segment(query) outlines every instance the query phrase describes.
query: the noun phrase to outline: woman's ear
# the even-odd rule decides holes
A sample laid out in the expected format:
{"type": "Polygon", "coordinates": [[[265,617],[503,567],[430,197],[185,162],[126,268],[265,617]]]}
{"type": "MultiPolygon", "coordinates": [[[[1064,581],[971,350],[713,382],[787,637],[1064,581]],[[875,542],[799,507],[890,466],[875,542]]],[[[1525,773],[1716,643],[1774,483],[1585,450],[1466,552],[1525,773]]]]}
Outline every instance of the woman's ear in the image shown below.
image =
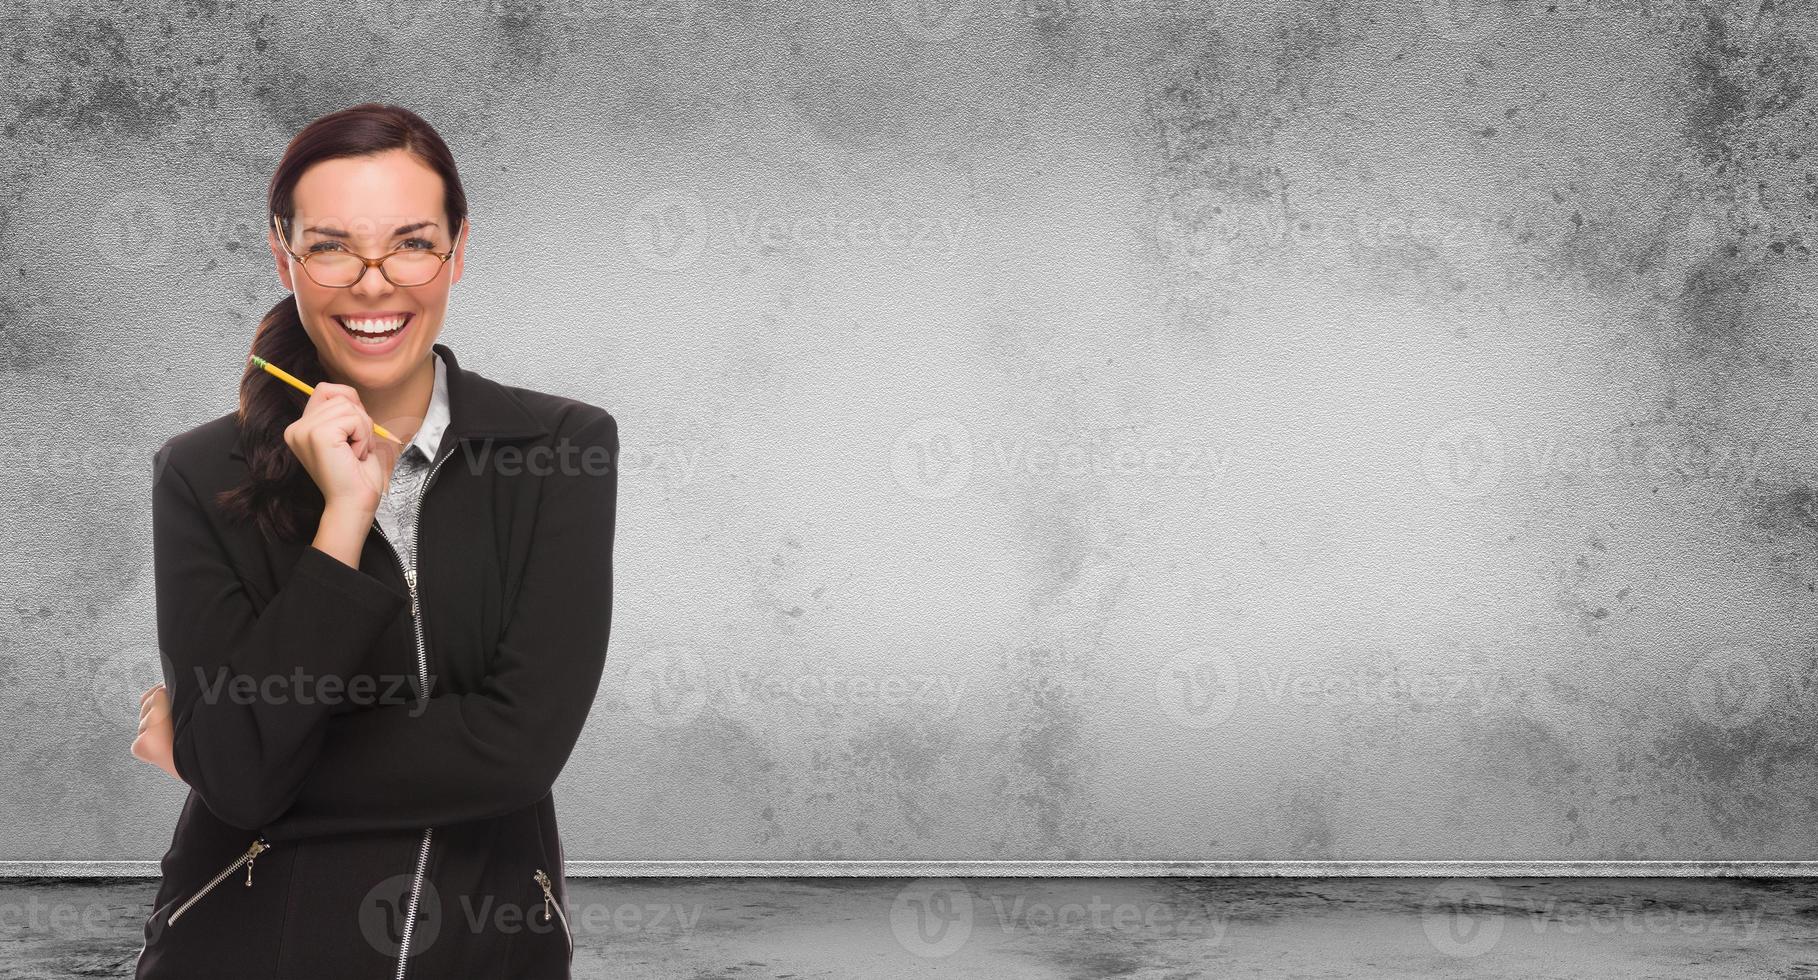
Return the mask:
{"type": "Polygon", "coordinates": [[[458,282],[463,271],[464,265],[465,244],[469,236],[471,228],[471,223],[469,219],[463,218],[454,247],[455,253],[450,261],[450,284],[458,282]]]}
{"type": "Polygon", "coordinates": [[[276,262],[279,278],[286,289],[294,293],[296,291],[293,283],[290,266],[290,257],[283,245],[274,226],[267,229],[268,243],[276,262]]]}

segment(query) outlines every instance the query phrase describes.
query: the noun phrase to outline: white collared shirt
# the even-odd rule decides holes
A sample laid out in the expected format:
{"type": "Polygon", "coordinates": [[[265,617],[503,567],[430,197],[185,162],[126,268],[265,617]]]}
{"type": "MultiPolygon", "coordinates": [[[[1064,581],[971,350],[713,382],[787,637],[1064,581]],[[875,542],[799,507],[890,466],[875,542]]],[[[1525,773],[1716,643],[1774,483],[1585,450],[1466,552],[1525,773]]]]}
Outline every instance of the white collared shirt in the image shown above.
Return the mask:
{"type": "Polygon", "coordinates": [[[445,365],[439,354],[432,352],[434,364],[434,384],[426,415],[410,443],[403,449],[393,470],[387,490],[381,498],[375,517],[384,533],[407,566],[415,566],[413,528],[417,494],[439,447],[450,419],[445,365]]]}

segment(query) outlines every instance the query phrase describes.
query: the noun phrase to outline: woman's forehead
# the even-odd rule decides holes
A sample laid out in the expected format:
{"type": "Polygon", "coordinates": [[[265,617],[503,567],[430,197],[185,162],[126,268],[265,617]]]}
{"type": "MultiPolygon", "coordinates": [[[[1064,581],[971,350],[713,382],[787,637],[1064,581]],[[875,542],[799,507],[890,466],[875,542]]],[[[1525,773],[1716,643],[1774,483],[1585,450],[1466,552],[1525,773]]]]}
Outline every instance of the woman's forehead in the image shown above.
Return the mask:
{"type": "Polygon", "coordinates": [[[394,153],[373,156],[325,160],[307,170],[297,182],[292,195],[296,219],[305,225],[332,225],[343,232],[388,234],[395,228],[425,222],[443,222],[441,178],[406,154],[394,153]]]}
{"type": "Polygon", "coordinates": [[[313,212],[299,207],[291,224],[301,232],[328,235],[332,237],[378,238],[411,233],[444,231],[443,224],[444,215],[438,210],[394,210],[387,212],[362,212],[328,209],[313,212]]]}

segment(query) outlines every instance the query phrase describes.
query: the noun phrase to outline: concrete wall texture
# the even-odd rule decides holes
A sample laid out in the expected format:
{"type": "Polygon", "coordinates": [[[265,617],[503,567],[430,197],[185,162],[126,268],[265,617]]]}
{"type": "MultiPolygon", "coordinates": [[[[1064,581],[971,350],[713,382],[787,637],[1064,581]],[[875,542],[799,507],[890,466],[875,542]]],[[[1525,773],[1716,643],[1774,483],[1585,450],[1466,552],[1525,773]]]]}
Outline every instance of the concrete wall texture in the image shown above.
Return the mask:
{"type": "Polygon", "coordinates": [[[165,437],[228,410],[253,323],[283,293],[263,245],[263,190],[285,142],[312,117],[370,98],[411,106],[443,130],[464,170],[475,230],[443,339],[483,374],[592,400],[617,414],[624,435],[613,651],[594,715],[557,789],[569,859],[1811,859],[1818,812],[1812,720],[1818,545],[1818,367],[1813,3],[1097,0],[732,4],[627,0],[380,0],[292,5],[22,1],[5,11],[0,154],[0,551],[4,551],[0,859],[157,859],[169,839],[183,787],[128,756],[139,691],[157,678],[148,508],[151,453],[165,437]]]}

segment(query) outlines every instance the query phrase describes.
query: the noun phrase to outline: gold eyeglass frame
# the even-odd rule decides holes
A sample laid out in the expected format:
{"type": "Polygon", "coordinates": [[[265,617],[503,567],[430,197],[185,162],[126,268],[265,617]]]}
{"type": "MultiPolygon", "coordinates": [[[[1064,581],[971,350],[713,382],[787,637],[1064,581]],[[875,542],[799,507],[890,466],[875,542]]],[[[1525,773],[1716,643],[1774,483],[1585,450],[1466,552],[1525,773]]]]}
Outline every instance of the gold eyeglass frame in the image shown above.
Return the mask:
{"type": "Polygon", "coordinates": [[[273,229],[286,253],[303,268],[307,277],[315,284],[324,288],[351,288],[362,281],[367,271],[376,267],[387,282],[398,288],[412,288],[433,282],[441,273],[459,246],[460,231],[464,228],[465,216],[457,225],[450,249],[444,253],[431,250],[397,248],[377,258],[368,258],[343,247],[342,254],[350,255],[364,263],[364,267],[352,282],[339,286],[331,286],[316,280],[308,268],[308,259],[318,254],[332,254],[324,252],[300,255],[290,249],[287,238],[279,222],[279,216],[274,213],[271,217],[273,229]],[[421,282],[404,285],[392,280],[381,264],[387,259],[401,252],[420,252],[436,256],[440,261],[436,272],[421,282]]]}

